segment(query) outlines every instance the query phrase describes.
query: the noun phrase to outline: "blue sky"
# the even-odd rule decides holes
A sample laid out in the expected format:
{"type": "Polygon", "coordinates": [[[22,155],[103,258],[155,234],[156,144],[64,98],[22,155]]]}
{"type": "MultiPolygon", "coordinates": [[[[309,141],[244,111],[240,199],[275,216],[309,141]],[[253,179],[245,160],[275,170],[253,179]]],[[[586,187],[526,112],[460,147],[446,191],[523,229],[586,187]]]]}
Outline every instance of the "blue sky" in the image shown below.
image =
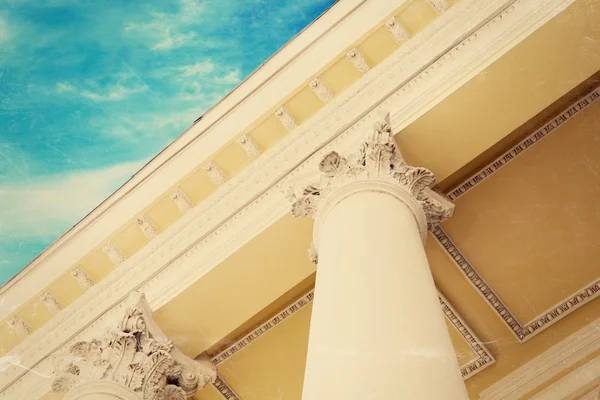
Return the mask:
{"type": "Polygon", "coordinates": [[[0,284],[5,282],[127,180],[132,174],[182,132],[198,117],[232,89],[273,53],[336,1],[331,0],[57,0],[0,0],[0,284]]]}

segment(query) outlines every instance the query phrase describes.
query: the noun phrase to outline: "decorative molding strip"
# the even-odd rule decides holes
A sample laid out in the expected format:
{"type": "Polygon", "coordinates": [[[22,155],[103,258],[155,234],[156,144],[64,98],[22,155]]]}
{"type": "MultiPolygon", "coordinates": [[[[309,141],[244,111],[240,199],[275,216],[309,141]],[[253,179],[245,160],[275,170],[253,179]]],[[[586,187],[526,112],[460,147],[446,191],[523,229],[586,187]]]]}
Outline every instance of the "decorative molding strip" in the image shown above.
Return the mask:
{"type": "Polygon", "coordinates": [[[136,222],[142,232],[148,239],[152,239],[153,238],[158,234],[158,230],[151,220],[150,219],[150,218],[144,215],[144,216],[137,217],[136,222]]]}
{"type": "Polygon", "coordinates": [[[56,314],[62,310],[63,309],[63,305],[48,291],[40,297],[40,301],[44,303],[48,310],[51,314],[56,314]]]}
{"type": "Polygon", "coordinates": [[[521,342],[524,338],[523,328],[506,306],[474,268],[455,245],[441,226],[436,226],[431,232],[436,240],[458,267],[459,269],[467,279],[484,298],[488,303],[505,322],[521,342]]]}
{"type": "Polygon", "coordinates": [[[240,398],[233,390],[223,379],[220,375],[217,375],[217,377],[213,385],[221,395],[221,396],[227,400],[240,400],[240,398]]]}
{"type": "Polygon", "coordinates": [[[86,290],[93,286],[95,283],[94,281],[86,272],[80,265],[71,272],[72,277],[73,275],[77,281],[77,282],[82,289],[86,290]]]}
{"type": "Polygon", "coordinates": [[[179,187],[177,190],[170,195],[170,197],[176,204],[179,209],[182,213],[185,213],[194,207],[191,201],[183,191],[179,187]]]}
{"type": "Polygon", "coordinates": [[[277,325],[303,308],[312,302],[314,298],[314,289],[313,289],[295,301],[290,305],[273,317],[256,328],[250,333],[220,353],[216,356],[212,358],[212,362],[217,366],[247,346],[252,342],[269,331],[277,325]]]}
{"type": "Polygon", "coordinates": [[[600,96],[600,86],[599,86],[574,103],[556,117],[549,121],[543,126],[524,139],[518,144],[509,150],[458,186],[448,192],[446,196],[453,201],[467,192],[490,176],[526,150],[547,136],[597,100],[600,96]]]}
{"type": "MultiPolygon", "coordinates": [[[[467,325],[460,317],[444,296],[438,290],[438,296],[443,313],[477,355],[477,357],[461,368],[462,375],[465,380],[489,366],[495,362],[495,358],[467,325]]],[[[268,332],[276,326],[312,302],[314,298],[314,289],[312,289],[269,320],[263,323],[238,341],[212,358],[212,362],[217,366],[222,363],[248,346],[254,341],[268,332]]]]}
{"type": "Polygon", "coordinates": [[[309,86],[312,90],[323,103],[329,102],[334,96],[333,92],[327,87],[323,83],[319,78],[316,78],[310,82],[309,86]]]}
{"type": "Polygon", "coordinates": [[[15,315],[7,321],[7,325],[18,335],[24,337],[28,336],[33,331],[32,327],[28,324],[21,318],[15,315]]]}
{"type": "Polygon", "coordinates": [[[443,294],[438,290],[438,295],[442,310],[445,315],[463,338],[477,355],[476,358],[464,366],[461,366],[461,374],[465,380],[489,366],[495,363],[495,359],[489,350],[483,345],[479,339],[460,317],[450,304],[443,294]]]}
{"type": "Polygon", "coordinates": [[[438,15],[439,15],[446,11],[449,7],[447,0],[427,0],[427,1],[433,8],[438,15]]]}
{"type": "Polygon", "coordinates": [[[103,251],[109,258],[114,265],[118,265],[122,263],[127,257],[125,253],[115,245],[113,243],[107,242],[102,248],[103,251]]]}
{"type": "Polygon", "coordinates": [[[364,58],[360,52],[356,48],[348,52],[346,56],[350,61],[357,71],[363,74],[367,72],[370,68],[368,62],[364,58]]]}
{"type": "Polygon", "coordinates": [[[289,113],[284,107],[282,107],[277,110],[276,110],[274,114],[279,120],[287,131],[290,132],[296,128],[297,128],[297,124],[293,118],[289,113]]]}
{"type": "Polygon", "coordinates": [[[226,182],[228,178],[226,174],[222,170],[216,163],[211,161],[211,162],[207,163],[203,168],[207,173],[212,182],[219,186],[226,182]]]}
{"type": "Polygon", "coordinates": [[[548,400],[573,398],[588,386],[593,385],[595,380],[600,379],[600,356],[598,356],[585,364],[577,368],[556,382],[552,384],[530,398],[530,400],[548,400]]]}
{"type": "Polygon", "coordinates": [[[123,301],[132,290],[141,290],[149,294],[152,308],[158,309],[214,268],[230,255],[289,211],[284,195],[285,189],[317,168],[319,160],[333,148],[351,148],[371,125],[373,117],[383,110],[390,110],[393,125],[403,127],[410,123],[497,59],[575,0],[519,0],[507,6],[507,0],[462,0],[420,34],[362,77],[360,82],[334,98],[325,108],[307,121],[294,133],[283,138],[269,153],[269,157],[260,157],[146,246],[126,260],[128,268],[118,268],[70,305],[71,313],[61,312],[8,353],[20,357],[22,366],[8,366],[0,375],[0,398],[39,398],[30,394],[45,389],[45,380],[38,373],[50,374],[52,354],[104,327],[106,319],[114,317],[122,308],[123,301]],[[457,39],[467,37],[457,45],[457,39]]]}
{"type": "Polygon", "coordinates": [[[586,394],[578,400],[600,400],[600,387],[597,388],[593,390],[593,391],[586,394]]]}
{"type": "Polygon", "coordinates": [[[237,141],[242,147],[246,153],[250,158],[255,158],[259,156],[261,152],[261,151],[258,145],[253,141],[251,137],[247,135],[242,135],[244,136],[240,137],[237,141]]]}
{"type": "Polygon", "coordinates": [[[517,400],[534,390],[554,377],[600,349],[600,319],[598,319],[563,340],[492,385],[480,393],[480,400],[517,400]]]}
{"type": "Polygon", "coordinates": [[[410,39],[411,35],[404,27],[396,18],[392,18],[384,24],[393,37],[398,44],[401,44],[410,39]]]}
{"type": "MultiPolygon", "coordinates": [[[[600,295],[600,279],[589,284],[526,324],[521,324],[490,286],[485,281],[464,256],[441,227],[437,226],[432,230],[432,234],[467,279],[477,290],[491,307],[502,319],[519,340],[523,342],[534,336],[546,328],[584,304],[592,300],[600,295]]],[[[574,103],[557,116],[482,169],[456,188],[451,190],[446,194],[447,198],[453,201],[478,185],[509,162],[554,131],[590,105],[600,97],[600,85],[574,103]]]]}

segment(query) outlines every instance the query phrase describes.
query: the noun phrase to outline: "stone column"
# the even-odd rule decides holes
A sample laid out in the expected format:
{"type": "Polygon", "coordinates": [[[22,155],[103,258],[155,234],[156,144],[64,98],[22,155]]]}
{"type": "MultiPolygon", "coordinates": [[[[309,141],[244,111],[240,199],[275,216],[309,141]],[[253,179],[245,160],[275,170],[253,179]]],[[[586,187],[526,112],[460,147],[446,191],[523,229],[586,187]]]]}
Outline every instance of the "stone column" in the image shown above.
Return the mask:
{"type": "Polygon", "coordinates": [[[408,166],[398,152],[387,117],[376,124],[373,131],[357,151],[346,159],[335,152],[326,155],[320,164],[321,180],[293,196],[292,212],[296,217],[314,217],[313,243],[309,252],[312,259],[318,261],[318,267],[302,400],[342,399],[347,400],[382,399],[468,400],[467,394],[443,315],[424,249],[428,226],[437,224],[452,214],[453,205],[429,188],[434,182],[434,176],[428,169],[408,166]]]}
{"type": "Polygon", "coordinates": [[[205,357],[190,359],[178,350],[152,319],[152,312],[143,294],[133,292],[129,300],[129,305],[113,330],[89,341],[78,342],[71,346],[68,353],[55,359],[55,379],[51,387],[54,392],[65,393],[65,400],[187,400],[197,392],[216,379],[216,367],[205,357]]]}

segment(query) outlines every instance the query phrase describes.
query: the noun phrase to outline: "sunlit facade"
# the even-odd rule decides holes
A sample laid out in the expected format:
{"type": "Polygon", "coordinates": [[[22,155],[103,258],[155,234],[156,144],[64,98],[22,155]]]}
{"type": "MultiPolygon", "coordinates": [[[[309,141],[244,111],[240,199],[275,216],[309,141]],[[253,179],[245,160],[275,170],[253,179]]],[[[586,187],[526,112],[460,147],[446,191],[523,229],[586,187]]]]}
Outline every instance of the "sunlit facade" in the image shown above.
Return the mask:
{"type": "Polygon", "coordinates": [[[0,399],[130,400],[379,399],[517,400],[600,399],[600,275],[597,230],[600,220],[600,46],[600,2],[592,0],[341,0],[292,40],[105,201],[2,288],[0,399]]]}

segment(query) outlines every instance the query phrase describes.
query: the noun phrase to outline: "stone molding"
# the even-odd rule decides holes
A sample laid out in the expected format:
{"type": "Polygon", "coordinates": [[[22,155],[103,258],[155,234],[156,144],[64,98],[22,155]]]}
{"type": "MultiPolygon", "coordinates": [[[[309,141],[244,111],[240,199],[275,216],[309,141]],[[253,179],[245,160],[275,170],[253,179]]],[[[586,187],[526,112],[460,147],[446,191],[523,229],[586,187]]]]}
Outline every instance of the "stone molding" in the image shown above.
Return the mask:
{"type": "MultiPolygon", "coordinates": [[[[477,356],[466,364],[460,367],[462,376],[465,380],[494,363],[495,359],[491,353],[462,319],[438,289],[438,296],[442,311],[448,320],[473,350],[477,356]]],[[[281,323],[311,303],[314,299],[314,288],[286,307],[274,316],[260,325],[230,346],[212,358],[212,362],[217,366],[244,349],[254,341],[267,333],[281,323]]]]}
{"type": "Polygon", "coordinates": [[[217,376],[216,380],[213,385],[220,395],[227,400],[240,400],[240,398],[227,383],[221,376],[217,376]]]}
{"type": "Polygon", "coordinates": [[[396,197],[410,207],[414,214],[424,243],[427,236],[427,231],[452,215],[455,206],[442,196],[429,189],[435,182],[435,175],[426,168],[407,165],[398,149],[393,134],[388,113],[384,118],[376,122],[365,141],[361,143],[357,150],[346,158],[333,151],[324,156],[319,165],[320,177],[319,181],[292,191],[290,198],[292,205],[292,214],[296,217],[315,218],[313,245],[309,251],[309,257],[313,260],[318,257],[319,237],[321,227],[328,211],[343,198],[359,190],[378,191],[385,191],[396,197]]]}
{"type": "MultiPolygon", "coordinates": [[[[88,290],[75,302],[69,306],[70,313],[60,313],[8,354],[18,356],[25,367],[39,373],[49,373],[48,355],[102,327],[105,320],[121,310],[123,301],[131,290],[142,290],[147,294],[153,309],[157,309],[213,268],[248,241],[288,212],[283,190],[307,174],[312,175],[320,159],[333,147],[339,149],[350,148],[360,140],[364,128],[380,108],[391,110],[391,122],[400,129],[409,124],[570,4],[573,0],[493,0],[482,2],[475,0],[463,0],[452,8],[357,82],[326,105],[322,111],[281,140],[278,145],[220,187],[218,191],[188,212],[168,229],[127,260],[107,277],[88,290]],[[455,41],[462,36],[467,38],[456,46],[455,41]],[[196,260],[204,260],[199,267],[196,260]]],[[[49,388],[36,374],[15,366],[11,366],[0,374],[1,397],[38,398],[49,388]]]]}
{"type": "Polygon", "coordinates": [[[52,384],[52,390],[57,393],[68,393],[79,386],[100,381],[109,381],[121,385],[142,396],[144,400],[186,400],[208,384],[214,382],[216,377],[216,368],[210,361],[189,359],[175,347],[170,339],[161,331],[152,318],[152,312],[143,294],[134,292],[130,297],[125,313],[116,323],[116,328],[91,340],[78,342],[71,346],[68,353],[54,358],[55,378],[52,384]]]}
{"type": "MultiPolygon", "coordinates": [[[[600,355],[596,357],[571,372],[556,382],[531,397],[530,400],[553,400],[558,398],[565,399],[569,398],[571,399],[579,397],[580,400],[583,399],[579,395],[591,385],[596,386],[600,377],[600,355]]],[[[600,388],[596,388],[592,393],[588,393],[585,397],[597,400],[600,394],[600,388]]]]}
{"type": "MultiPolygon", "coordinates": [[[[583,305],[600,296],[600,279],[594,281],[572,294],[556,305],[527,323],[521,323],[503,302],[490,285],[486,282],[453,242],[442,227],[437,227],[431,231],[433,236],[470,283],[505,323],[519,341],[524,342],[583,305]]],[[[562,112],[507,151],[502,155],[446,194],[447,199],[455,200],[481,183],[512,160],[556,130],[594,102],[600,98],[600,85],[572,104],[562,112]]]]}
{"type": "Polygon", "coordinates": [[[561,372],[570,368],[600,349],[600,319],[598,319],[563,340],[481,392],[479,396],[481,400],[515,400],[520,399],[556,376],[561,372]]]}

